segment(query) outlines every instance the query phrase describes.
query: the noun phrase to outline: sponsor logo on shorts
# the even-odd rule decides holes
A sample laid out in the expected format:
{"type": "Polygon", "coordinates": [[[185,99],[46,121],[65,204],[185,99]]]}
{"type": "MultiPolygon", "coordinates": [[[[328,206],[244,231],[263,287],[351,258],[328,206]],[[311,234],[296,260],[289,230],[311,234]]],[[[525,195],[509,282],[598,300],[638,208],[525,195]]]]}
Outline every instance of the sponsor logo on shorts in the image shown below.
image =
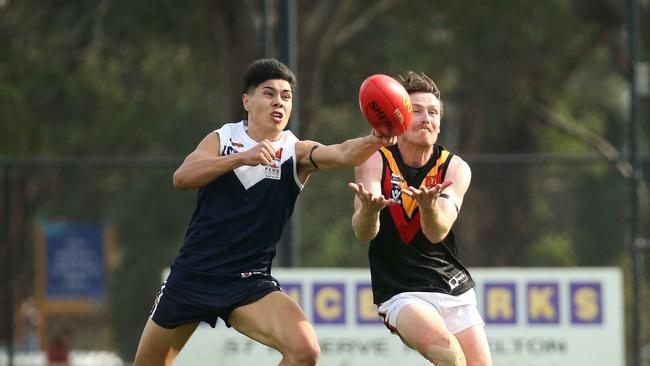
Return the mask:
{"type": "Polygon", "coordinates": [[[262,271],[249,271],[251,272],[246,272],[240,273],[240,276],[242,279],[252,277],[250,276],[259,275],[266,275],[266,273],[262,271]]]}
{"type": "Polygon", "coordinates": [[[452,290],[457,287],[463,283],[467,282],[469,278],[465,272],[461,271],[453,277],[447,281],[452,290]]]}

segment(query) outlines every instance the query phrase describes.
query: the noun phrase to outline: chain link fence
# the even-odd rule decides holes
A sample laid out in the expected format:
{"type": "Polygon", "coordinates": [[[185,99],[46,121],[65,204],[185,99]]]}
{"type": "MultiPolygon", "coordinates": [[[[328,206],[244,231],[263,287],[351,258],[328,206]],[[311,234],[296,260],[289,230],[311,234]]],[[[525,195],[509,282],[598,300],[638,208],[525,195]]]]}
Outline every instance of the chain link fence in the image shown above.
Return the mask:
{"type": "MultiPolygon", "coordinates": [[[[111,351],[128,363],[132,360],[140,335],[161,280],[161,271],[170,265],[182,244],[184,233],[195,203],[196,191],[174,191],[171,181],[173,171],[181,162],[181,158],[142,159],[112,158],[108,159],[17,159],[0,161],[3,165],[0,202],[2,287],[0,293],[0,345],[19,351],[35,348],[45,350],[63,333],[68,334],[75,351],[111,351]],[[58,225],[99,228],[101,233],[100,263],[94,263],[104,270],[93,280],[102,282],[104,292],[85,298],[53,298],[51,292],[57,253],[52,253],[47,232],[58,225]],[[24,304],[33,303],[31,323],[24,304]]],[[[630,315],[632,301],[637,294],[632,293],[628,228],[634,214],[629,211],[629,182],[615,167],[594,156],[498,155],[464,156],[472,167],[473,179],[455,228],[461,257],[470,267],[569,267],[613,266],[622,268],[626,277],[626,314],[630,315]]],[[[276,266],[283,266],[282,258],[294,258],[293,266],[314,267],[367,267],[366,246],[357,242],[350,227],[353,193],[345,185],[354,179],[353,169],[314,174],[299,199],[290,232],[281,239],[276,266]],[[293,257],[282,256],[288,250],[292,251],[293,257]]],[[[641,220],[642,237],[649,238],[647,184],[645,177],[637,219],[641,220]]],[[[65,272],[70,268],[88,268],[76,260],[56,270],[65,272]]],[[[649,163],[646,155],[643,160],[643,171],[648,171],[649,163]]],[[[627,322],[628,336],[633,327],[627,322]]]]}

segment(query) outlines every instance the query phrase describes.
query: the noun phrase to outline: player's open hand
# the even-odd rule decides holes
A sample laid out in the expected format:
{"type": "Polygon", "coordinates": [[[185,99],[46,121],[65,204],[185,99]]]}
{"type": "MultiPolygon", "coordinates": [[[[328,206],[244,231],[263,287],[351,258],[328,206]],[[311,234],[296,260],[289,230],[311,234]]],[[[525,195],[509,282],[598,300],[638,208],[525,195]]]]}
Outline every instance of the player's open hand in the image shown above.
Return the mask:
{"type": "Polygon", "coordinates": [[[362,205],[362,209],[371,212],[377,212],[386,206],[390,204],[395,203],[391,200],[387,200],[383,195],[375,195],[370,191],[366,190],[362,183],[352,183],[351,181],[348,185],[355,193],[362,205]]]}
{"type": "Polygon", "coordinates": [[[402,189],[402,193],[407,195],[412,198],[417,202],[420,207],[429,207],[433,208],[436,201],[442,192],[454,182],[449,180],[439,184],[429,187],[423,185],[417,188],[410,186],[404,189],[402,189]]]}

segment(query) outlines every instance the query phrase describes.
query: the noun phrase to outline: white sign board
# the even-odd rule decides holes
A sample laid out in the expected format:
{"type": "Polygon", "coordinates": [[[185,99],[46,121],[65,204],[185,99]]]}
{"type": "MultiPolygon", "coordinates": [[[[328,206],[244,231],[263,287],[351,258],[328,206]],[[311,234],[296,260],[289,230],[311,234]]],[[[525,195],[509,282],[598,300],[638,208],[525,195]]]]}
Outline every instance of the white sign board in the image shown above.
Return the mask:
{"type": "MultiPolygon", "coordinates": [[[[476,282],[479,310],[484,318],[494,363],[499,366],[552,366],[597,365],[624,366],[624,331],[621,270],[614,268],[475,268],[470,270],[476,282]]],[[[321,347],[320,366],[358,366],[431,365],[416,352],[404,346],[398,337],[391,334],[379,320],[372,299],[369,271],[365,269],[278,269],[273,272],[285,291],[297,301],[315,327],[321,347]]],[[[253,366],[277,364],[282,357],[278,352],[255,342],[227,327],[220,321],[214,329],[202,322],[177,359],[174,365],[216,365],[253,366]]]]}

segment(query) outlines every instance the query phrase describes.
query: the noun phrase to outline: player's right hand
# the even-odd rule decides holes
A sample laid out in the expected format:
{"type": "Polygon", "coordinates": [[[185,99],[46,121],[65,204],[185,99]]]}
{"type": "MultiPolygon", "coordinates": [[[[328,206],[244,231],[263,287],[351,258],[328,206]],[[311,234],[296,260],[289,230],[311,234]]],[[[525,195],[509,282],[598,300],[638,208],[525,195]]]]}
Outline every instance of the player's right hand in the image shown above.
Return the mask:
{"type": "Polygon", "coordinates": [[[371,212],[377,212],[389,205],[395,203],[394,201],[386,199],[383,195],[375,195],[370,191],[366,190],[363,183],[355,183],[351,182],[347,184],[355,193],[362,205],[362,209],[371,212]]]}
{"type": "Polygon", "coordinates": [[[386,147],[394,144],[397,143],[397,136],[387,136],[383,135],[378,131],[374,129],[372,129],[370,135],[373,140],[375,140],[378,145],[386,147]]]}
{"type": "Polygon", "coordinates": [[[275,158],[276,153],[271,142],[265,138],[252,148],[241,153],[244,160],[244,164],[252,166],[259,165],[267,165],[272,162],[275,158]]]}

